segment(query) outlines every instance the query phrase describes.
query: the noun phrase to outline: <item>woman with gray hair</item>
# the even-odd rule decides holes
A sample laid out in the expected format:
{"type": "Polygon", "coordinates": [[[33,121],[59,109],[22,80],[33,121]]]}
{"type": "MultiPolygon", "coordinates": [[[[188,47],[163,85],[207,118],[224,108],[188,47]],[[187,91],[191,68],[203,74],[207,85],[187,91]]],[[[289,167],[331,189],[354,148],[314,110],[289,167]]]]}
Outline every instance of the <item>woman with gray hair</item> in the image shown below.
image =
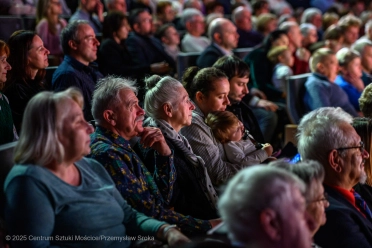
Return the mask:
{"type": "Polygon", "coordinates": [[[90,151],[90,135],[93,131],[93,127],[85,121],[82,110],[83,104],[83,98],[79,90],[71,88],[60,93],[42,92],[33,97],[27,105],[24,116],[27,121],[22,124],[23,130],[15,150],[15,165],[7,176],[4,186],[6,197],[6,221],[11,237],[19,237],[12,240],[12,247],[130,247],[130,240],[126,235],[137,235],[154,237],[166,241],[170,241],[170,245],[189,240],[179,232],[166,223],[151,218],[132,209],[121,196],[112,180],[102,165],[93,159],[84,158],[90,151]]]}
{"type": "Polygon", "coordinates": [[[305,197],[307,203],[306,210],[308,214],[312,217],[313,221],[312,225],[308,225],[313,237],[320,227],[325,224],[326,220],[325,210],[329,205],[326,194],[324,192],[323,182],[325,174],[324,168],[319,162],[312,160],[305,160],[301,162],[294,164],[289,163],[282,160],[274,161],[268,165],[278,167],[288,170],[300,178],[304,182],[306,186],[305,197]]]}
{"type": "Polygon", "coordinates": [[[187,92],[179,81],[167,76],[162,78],[156,75],[154,75],[145,80],[147,89],[144,104],[144,108],[149,118],[145,121],[145,125],[160,128],[168,145],[174,152],[174,162],[177,172],[177,177],[174,188],[172,206],[178,212],[198,218],[205,219],[209,219],[218,218],[216,205],[218,197],[209,177],[202,158],[194,154],[186,138],[179,133],[182,127],[191,125],[192,111],[196,108],[191,101],[187,92]]]}

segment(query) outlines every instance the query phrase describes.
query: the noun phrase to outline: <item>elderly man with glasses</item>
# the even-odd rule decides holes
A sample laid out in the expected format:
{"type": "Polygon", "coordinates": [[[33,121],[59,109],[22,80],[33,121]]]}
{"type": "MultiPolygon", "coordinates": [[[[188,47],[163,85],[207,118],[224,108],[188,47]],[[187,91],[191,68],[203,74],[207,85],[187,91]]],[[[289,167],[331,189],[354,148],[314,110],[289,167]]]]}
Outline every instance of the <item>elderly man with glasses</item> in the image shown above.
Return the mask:
{"type": "Polygon", "coordinates": [[[319,229],[314,238],[315,243],[322,247],[372,247],[372,215],[370,210],[361,197],[352,188],[359,182],[364,183],[366,179],[366,174],[364,170],[364,162],[369,156],[368,152],[364,149],[364,145],[359,136],[351,125],[353,118],[340,108],[327,107],[325,108],[320,108],[309,113],[303,117],[298,127],[298,149],[303,159],[308,159],[315,160],[322,164],[325,170],[324,189],[329,197],[330,206],[326,210],[326,216],[327,220],[326,224],[319,229]]]}

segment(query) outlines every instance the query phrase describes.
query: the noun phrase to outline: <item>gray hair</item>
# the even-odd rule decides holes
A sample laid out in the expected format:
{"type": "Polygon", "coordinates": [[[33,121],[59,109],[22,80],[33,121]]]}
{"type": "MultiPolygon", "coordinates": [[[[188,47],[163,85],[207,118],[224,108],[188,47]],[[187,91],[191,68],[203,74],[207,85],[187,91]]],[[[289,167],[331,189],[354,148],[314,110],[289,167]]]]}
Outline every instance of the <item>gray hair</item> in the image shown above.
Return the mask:
{"type": "Polygon", "coordinates": [[[104,119],[103,114],[105,110],[114,108],[123,101],[120,98],[119,94],[121,90],[130,90],[137,94],[137,90],[135,81],[128,79],[116,76],[107,76],[107,77],[100,79],[97,84],[96,88],[93,94],[92,103],[92,114],[95,120],[98,124],[102,124],[105,120],[104,119]]]}
{"type": "MultiPolygon", "coordinates": [[[[297,140],[298,138],[298,150],[304,160],[305,159],[315,160],[319,162],[323,165],[328,165],[328,153],[333,149],[344,146],[349,142],[341,126],[347,123],[352,123],[353,117],[340,108],[328,107],[322,107],[307,114],[302,118],[298,127],[297,140]]],[[[339,155],[343,156],[346,154],[345,151],[340,151],[339,155]]]]}
{"type": "Polygon", "coordinates": [[[83,105],[83,97],[79,90],[75,88],[70,88],[66,90],[58,93],[46,91],[41,92],[34,96],[29,102],[26,107],[24,114],[25,121],[22,124],[22,131],[14,152],[14,162],[21,164],[31,164],[43,166],[47,165],[53,162],[61,163],[63,161],[65,152],[63,145],[59,141],[58,136],[59,132],[62,132],[62,122],[69,112],[69,109],[65,109],[65,105],[64,102],[68,99],[70,99],[77,103],[82,109],[83,105]],[[64,111],[59,111],[62,106],[64,111]]]}
{"type": "Polygon", "coordinates": [[[321,17],[322,13],[319,9],[315,8],[309,8],[305,10],[302,15],[301,19],[301,23],[310,23],[313,17],[318,14],[319,15],[320,15],[321,17]]]}
{"type": "Polygon", "coordinates": [[[145,80],[146,84],[147,91],[145,97],[144,104],[144,108],[148,116],[149,116],[155,119],[161,119],[161,114],[163,110],[162,107],[165,103],[169,104],[172,108],[177,111],[180,100],[180,96],[178,90],[178,89],[183,87],[181,83],[172,77],[168,76],[162,78],[156,75],[154,75],[149,78],[145,80]]]}
{"type": "Polygon", "coordinates": [[[245,6],[240,6],[238,7],[234,10],[232,14],[231,19],[233,23],[235,23],[237,22],[235,21],[240,19],[242,15],[245,10],[251,13],[251,11],[245,6]]]}
{"type": "Polygon", "coordinates": [[[77,41],[78,37],[77,38],[78,32],[78,30],[81,25],[89,25],[89,22],[85,20],[77,20],[70,23],[61,31],[60,38],[60,40],[63,52],[63,53],[68,55],[70,52],[70,47],[68,43],[71,40],[77,41]]]}
{"type": "Polygon", "coordinates": [[[281,30],[286,31],[284,32],[289,33],[292,27],[298,26],[298,24],[296,22],[292,21],[286,21],[284,22],[280,25],[278,29],[281,30]]]}
{"type": "Polygon", "coordinates": [[[189,22],[193,21],[195,16],[200,16],[204,18],[203,14],[197,9],[193,8],[189,8],[184,10],[181,16],[181,22],[186,28],[186,23],[189,22]]]}
{"type": "Polygon", "coordinates": [[[372,20],[368,20],[365,25],[365,32],[367,35],[372,28],[372,20]]]}
{"type": "Polygon", "coordinates": [[[223,18],[220,17],[213,20],[210,24],[208,28],[208,37],[212,40],[214,40],[214,34],[217,33],[222,35],[223,29],[223,25],[228,22],[231,22],[227,19],[223,18]]]}
{"type": "Polygon", "coordinates": [[[345,47],[343,48],[342,48],[336,53],[336,57],[340,66],[347,66],[350,62],[356,58],[360,58],[360,53],[352,49],[345,47]]]}
{"type": "Polygon", "coordinates": [[[304,23],[299,26],[301,34],[304,36],[307,36],[308,35],[310,30],[314,30],[317,31],[316,25],[315,27],[313,24],[309,23],[304,23]]]}
{"type": "Polygon", "coordinates": [[[297,176],[305,183],[306,187],[306,194],[305,194],[307,202],[309,202],[315,198],[315,193],[312,187],[314,181],[322,183],[324,179],[325,175],[324,167],[318,162],[313,160],[304,160],[296,164],[292,164],[283,160],[277,160],[268,164],[271,166],[283,168],[291,172],[297,176]]]}
{"type": "Polygon", "coordinates": [[[367,46],[372,46],[372,41],[368,39],[361,39],[359,40],[358,40],[353,44],[352,49],[358,52],[362,56],[364,48],[367,46]]]}
{"type": "Polygon", "coordinates": [[[305,191],[305,186],[302,181],[292,174],[282,169],[268,166],[256,165],[241,170],[230,180],[224,192],[219,200],[218,206],[221,216],[225,223],[228,230],[230,239],[241,243],[245,245],[255,241],[255,240],[262,230],[259,226],[260,221],[259,218],[261,211],[268,208],[272,209],[280,213],[284,211],[286,202],[290,201],[293,197],[291,192],[294,187],[299,189],[303,194],[305,191]]]}

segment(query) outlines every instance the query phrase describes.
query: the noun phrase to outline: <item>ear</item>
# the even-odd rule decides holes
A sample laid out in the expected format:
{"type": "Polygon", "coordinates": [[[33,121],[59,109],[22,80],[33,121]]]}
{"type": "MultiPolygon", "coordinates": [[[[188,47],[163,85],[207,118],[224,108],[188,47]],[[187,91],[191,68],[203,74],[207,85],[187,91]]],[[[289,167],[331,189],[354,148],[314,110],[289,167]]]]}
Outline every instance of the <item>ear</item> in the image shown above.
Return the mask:
{"type": "Polygon", "coordinates": [[[73,40],[69,40],[68,43],[69,47],[73,50],[77,50],[78,49],[77,46],[76,41],[73,40]]]}
{"type": "Polygon", "coordinates": [[[139,30],[139,24],[138,23],[134,23],[133,26],[133,30],[136,32],[140,31],[139,30]]]}
{"type": "Polygon", "coordinates": [[[202,92],[198,91],[195,96],[196,101],[198,102],[202,102],[203,101],[205,97],[202,92]]]}
{"type": "Polygon", "coordinates": [[[111,110],[106,110],[103,112],[103,116],[106,122],[112,126],[116,126],[116,114],[111,110]]]}
{"type": "Polygon", "coordinates": [[[169,42],[169,40],[164,36],[162,37],[161,38],[161,42],[167,45],[169,42]]]}
{"type": "Polygon", "coordinates": [[[163,107],[162,105],[165,114],[169,117],[172,117],[172,110],[171,106],[167,103],[165,103],[164,105],[163,103],[163,107]]]}
{"type": "Polygon", "coordinates": [[[339,72],[341,72],[341,74],[345,75],[349,72],[347,72],[347,68],[344,66],[339,66],[339,72]]]}
{"type": "Polygon", "coordinates": [[[260,222],[263,229],[266,234],[271,240],[275,241],[279,241],[282,239],[281,234],[280,226],[277,214],[274,210],[270,209],[264,209],[260,214],[260,222]]]}
{"type": "Polygon", "coordinates": [[[320,63],[317,63],[316,67],[316,71],[320,71],[318,72],[323,73],[324,69],[324,65],[323,64],[319,62],[320,63]]]}
{"type": "Polygon", "coordinates": [[[221,44],[222,38],[220,33],[214,33],[213,36],[213,40],[216,41],[217,44],[221,44]]]}
{"type": "Polygon", "coordinates": [[[334,149],[334,150],[331,151],[328,156],[328,164],[330,165],[331,169],[338,173],[340,173],[342,171],[342,167],[340,163],[340,157],[338,151],[334,149]]]}
{"type": "Polygon", "coordinates": [[[189,21],[185,23],[185,26],[186,30],[193,28],[191,26],[191,22],[189,21]]]}

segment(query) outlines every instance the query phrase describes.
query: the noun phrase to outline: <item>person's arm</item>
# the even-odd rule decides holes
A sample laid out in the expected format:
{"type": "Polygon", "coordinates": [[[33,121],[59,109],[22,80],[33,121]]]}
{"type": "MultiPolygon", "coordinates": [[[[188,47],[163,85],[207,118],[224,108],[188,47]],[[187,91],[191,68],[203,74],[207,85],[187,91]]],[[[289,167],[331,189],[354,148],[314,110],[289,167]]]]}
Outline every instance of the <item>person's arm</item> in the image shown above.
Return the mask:
{"type": "Polygon", "coordinates": [[[11,246],[16,248],[21,247],[29,248],[36,247],[50,247],[50,243],[47,239],[41,240],[31,240],[29,236],[38,237],[51,237],[53,233],[55,222],[55,215],[51,200],[49,199],[50,195],[45,185],[44,185],[30,177],[24,176],[20,176],[12,179],[5,189],[6,199],[6,207],[5,218],[11,241],[11,246]]]}
{"type": "Polygon", "coordinates": [[[323,81],[318,80],[313,77],[308,78],[313,81],[307,81],[305,84],[306,90],[308,94],[309,98],[309,102],[308,103],[311,110],[317,109],[323,107],[328,107],[332,104],[330,104],[329,93],[327,87],[321,82],[323,81]]]}
{"type": "Polygon", "coordinates": [[[142,49],[142,44],[138,44],[141,43],[135,37],[131,37],[130,35],[126,41],[127,48],[130,55],[133,60],[133,65],[141,65],[150,67],[150,63],[146,58],[145,52],[143,48],[142,49]]]}
{"type": "Polygon", "coordinates": [[[236,142],[229,142],[225,144],[224,145],[225,152],[227,157],[228,161],[232,163],[239,164],[246,166],[256,165],[261,163],[268,158],[268,155],[265,150],[261,149],[257,150],[255,146],[252,142],[248,141],[238,141],[240,142],[244,142],[243,146],[245,146],[244,150],[243,150],[234,143],[236,142]]]}

